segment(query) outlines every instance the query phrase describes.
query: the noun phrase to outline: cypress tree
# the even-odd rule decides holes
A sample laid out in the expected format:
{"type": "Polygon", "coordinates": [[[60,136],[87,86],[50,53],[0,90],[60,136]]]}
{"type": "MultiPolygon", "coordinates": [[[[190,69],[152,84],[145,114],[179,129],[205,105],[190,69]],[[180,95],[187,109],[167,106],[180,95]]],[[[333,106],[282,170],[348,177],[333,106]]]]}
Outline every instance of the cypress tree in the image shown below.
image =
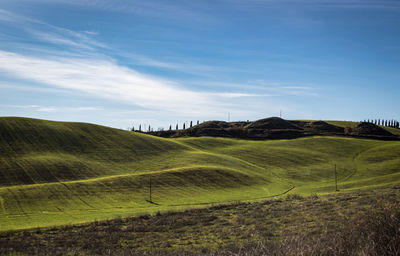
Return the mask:
{"type": "Polygon", "coordinates": [[[141,123],[139,126],[139,131],[141,131],[141,123]]]}
{"type": "Polygon", "coordinates": [[[178,130],[178,124],[176,124],[176,130],[178,130]]]}
{"type": "Polygon", "coordinates": [[[169,131],[173,130],[172,129],[172,125],[169,126],[169,131]]]}
{"type": "Polygon", "coordinates": [[[185,130],[185,123],[183,123],[183,130],[185,130]]]}
{"type": "Polygon", "coordinates": [[[190,128],[192,128],[192,121],[190,121],[190,128]]]}
{"type": "Polygon", "coordinates": [[[197,120],[197,125],[199,125],[199,120],[197,120]]]}
{"type": "Polygon", "coordinates": [[[134,125],[131,130],[131,131],[135,131],[134,125]]]}

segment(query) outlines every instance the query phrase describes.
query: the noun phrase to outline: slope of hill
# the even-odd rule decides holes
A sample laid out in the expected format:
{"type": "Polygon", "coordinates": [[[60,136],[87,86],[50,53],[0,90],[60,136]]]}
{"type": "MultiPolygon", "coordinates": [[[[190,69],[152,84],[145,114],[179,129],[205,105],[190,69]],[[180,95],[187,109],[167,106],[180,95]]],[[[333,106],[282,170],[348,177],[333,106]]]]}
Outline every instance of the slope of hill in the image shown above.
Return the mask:
{"type": "Polygon", "coordinates": [[[6,230],[77,223],[116,217],[205,206],[217,203],[241,200],[255,200],[272,197],[287,192],[305,194],[334,192],[334,176],[333,167],[336,162],[340,189],[350,190],[368,186],[380,186],[400,182],[400,142],[338,137],[309,137],[291,140],[257,141],[207,137],[166,139],[139,133],[119,130],[91,124],[56,122],[24,118],[0,118],[0,230],[6,230]],[[152,202],[149,202],[149,192],[150,178],[152,186],[152,202]]]}

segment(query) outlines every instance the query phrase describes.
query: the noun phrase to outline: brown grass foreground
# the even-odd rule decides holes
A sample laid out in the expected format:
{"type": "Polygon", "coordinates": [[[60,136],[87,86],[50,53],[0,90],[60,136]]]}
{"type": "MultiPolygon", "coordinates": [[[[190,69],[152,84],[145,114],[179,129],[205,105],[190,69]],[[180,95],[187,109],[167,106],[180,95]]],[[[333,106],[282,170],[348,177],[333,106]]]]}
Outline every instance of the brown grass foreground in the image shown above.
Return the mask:
{"type": "Polygon", "coordinates": [[[290,195],[286,198],[259,202],[230,204],[177,212],[160,213],[153,216],[147,215],[123,219],[119,218],[101,222],[33,230],[7,232],[0,234],[0,255],[182,255],[400,255],[400,186],[395,187],[322,196],[303,197],[296,195],[290,195]]]}

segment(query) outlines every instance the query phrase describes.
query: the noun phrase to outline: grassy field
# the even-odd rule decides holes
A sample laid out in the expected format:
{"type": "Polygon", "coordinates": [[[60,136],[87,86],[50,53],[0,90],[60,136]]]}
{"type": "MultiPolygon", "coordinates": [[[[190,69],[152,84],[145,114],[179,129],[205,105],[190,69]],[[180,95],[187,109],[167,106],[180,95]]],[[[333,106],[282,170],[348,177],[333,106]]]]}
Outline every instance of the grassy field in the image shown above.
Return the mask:
{"type": "Polygon", "coordinates": [[[398,227],[400,223],[400,186],[386,186],[381,188],[369,189],[318,196],[314,195],[305,197],[293,194],[281,198],[254,202],[226,204],[177,212],[170,212],[101,221],[42,229],[4,232],[0,232],[0,255],[12,252],[16,255],[180,255],[271,255],[279,256],[302,255],[397,255],[400,248],[400,231],[398,227]]]}
{"type": "Polygon", "coordinates": [[[7,117],[0,120],[0,231],[73,224],[143,214],[185,209],[238,201],[251,201],[274,198],[286,192],[307,196],[311,194],[327,194],[335,191],[334,176],[334,165],[336,164],[340,190],[349,192],[362,188],[372,188],[400,184],[400,141],[381,141],[340,137],[313,137],[290,140],[256,141],[209,137],[195,138],[164,139],[143,134],[83,123],[69,123],[7,117]],[[152,203],[148,202],[150,178],[152,183],[152,203]]]}

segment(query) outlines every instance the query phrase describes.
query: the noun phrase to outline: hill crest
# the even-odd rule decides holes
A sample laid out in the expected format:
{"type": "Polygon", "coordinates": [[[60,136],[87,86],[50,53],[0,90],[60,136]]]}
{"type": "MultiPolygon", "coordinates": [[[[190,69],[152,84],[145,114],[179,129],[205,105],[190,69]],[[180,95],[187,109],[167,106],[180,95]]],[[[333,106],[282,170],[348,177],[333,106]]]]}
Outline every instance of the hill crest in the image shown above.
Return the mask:
{"type": "Polygon", "coordinates": [[[245,139],[291,139],[308,136],[346,136],[388,140],[398,140],[398,136],[374,124],[362,122],[353,127],[348,127],[344,128],[324,121],[303,121],[287,120],[277,117],[270,117],[250,122],[242,122],[208,121],[194,126],[187,129],[150,132],[149,134],[161,137],[171,138],[182,137],[200,137],[204,136],[236,138],[245,139]]]}

